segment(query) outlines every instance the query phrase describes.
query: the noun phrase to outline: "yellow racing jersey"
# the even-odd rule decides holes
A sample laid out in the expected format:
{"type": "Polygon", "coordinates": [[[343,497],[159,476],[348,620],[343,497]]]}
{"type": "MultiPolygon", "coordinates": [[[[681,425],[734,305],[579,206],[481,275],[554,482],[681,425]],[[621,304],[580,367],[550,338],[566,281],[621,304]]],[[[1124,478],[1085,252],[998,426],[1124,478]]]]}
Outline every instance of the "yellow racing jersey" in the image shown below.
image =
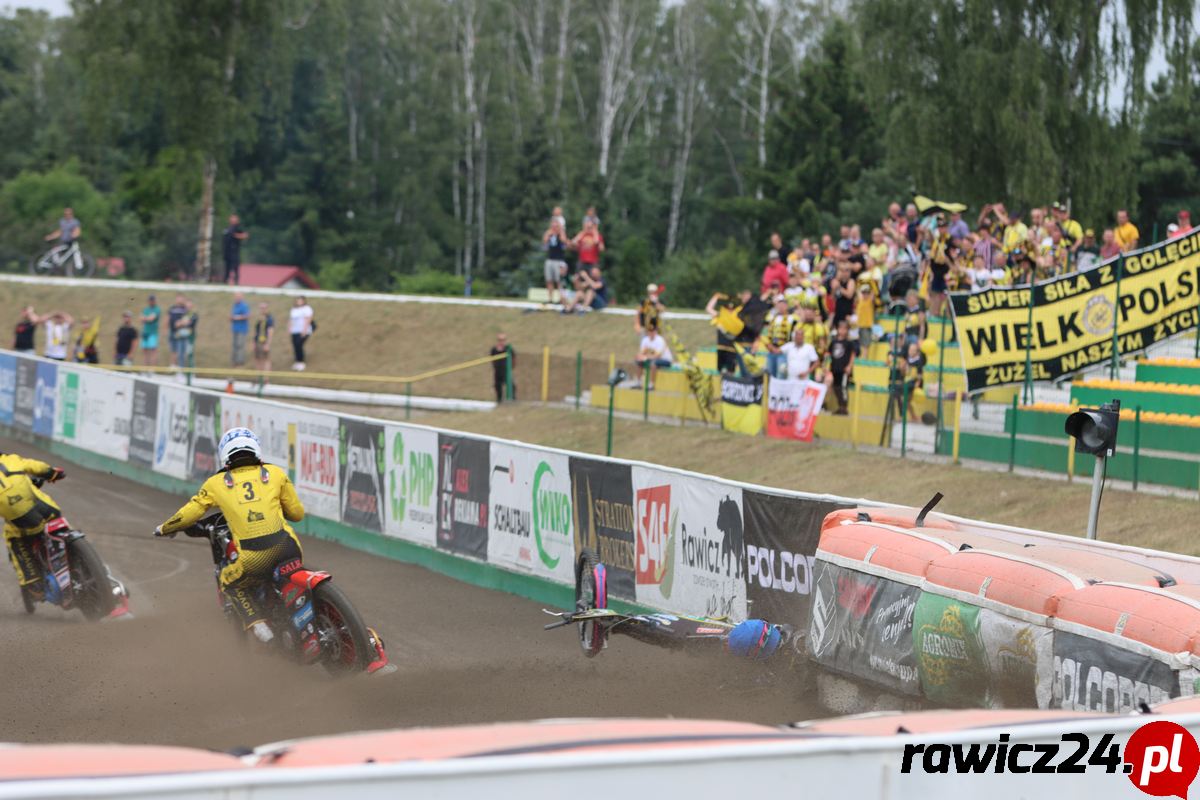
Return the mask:
{"type": "Polygon", "coordinates": [[[45,520],[53,515],[49,511],[57,512],[57,507],[50,498],[33,485],[31,478],[50,478],[55,472],[49,464],[12,453],[0,455],[0,516],[19,529],[28,530],[40,529],[45,520]]]}
{"type": "Polygon", "coordinates": [[[220,472],[207,479],[198,492],[162,526],[163,533],[173,533],[185,529],[198,522],[212,510],[217,508],[224,515],[231,533],[237,542],[286,531],[291,534],[292,528],[286,523],[300,521],[304,516],[304,508],[291,481],[284,470],[273,464],[242,466],[220,472]]]}

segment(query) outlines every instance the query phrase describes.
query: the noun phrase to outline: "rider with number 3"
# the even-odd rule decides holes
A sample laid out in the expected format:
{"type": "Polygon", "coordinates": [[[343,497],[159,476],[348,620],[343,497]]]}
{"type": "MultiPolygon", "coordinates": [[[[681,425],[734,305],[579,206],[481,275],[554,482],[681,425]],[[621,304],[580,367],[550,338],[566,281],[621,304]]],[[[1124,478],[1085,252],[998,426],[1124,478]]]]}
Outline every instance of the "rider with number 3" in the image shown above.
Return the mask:
{"type": "Polygon", "coordinates": [[[233,427],[222,436],[217,451],[223,470],[207,479],[196,495],[167,521],[155,530],[155,536],[172,536],[198,522],[215,508],[223,513],[237,548],[237,557],[221,570],[218,581],[245,625],[263,644],[275,638],[255,597],[254,587],[273,579],[277,567],[294,563],[298,569],[302,560],[300,544],[288,522],[297,522],[304,518],[304,508],[287,473],[277,466],[263,463],[259,439],[250,429],[233,427]]]}
{"type": "Polygon", "coordinates": [[[37,460],[25,458],[13,453],[0,454],[0,514],[4,519],[4,536],[12,563],[20,585],[35,591],[41,589],[42,576],[33,551],[33,540],[44,532],[46,522],[60,516],[61,512],[57,504],[34,484],[32,478],[53,482],[65,477],[64,471],[37,460]]]}

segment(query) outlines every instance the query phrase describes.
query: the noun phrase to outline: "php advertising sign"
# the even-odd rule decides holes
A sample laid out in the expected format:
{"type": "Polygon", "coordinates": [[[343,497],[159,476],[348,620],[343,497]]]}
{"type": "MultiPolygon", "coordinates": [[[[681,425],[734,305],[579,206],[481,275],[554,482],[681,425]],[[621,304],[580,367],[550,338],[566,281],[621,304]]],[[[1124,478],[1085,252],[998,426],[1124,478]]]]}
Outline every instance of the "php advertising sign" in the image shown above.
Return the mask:
{"type": "Polygon", "coordinates": [[[75,443],[79,432],[80,425],[79,406],[81,377],[79,372],[73,369],[59,366],[58,369],[56,399],[57,406],[54,425],[54,440],[75,443]]]}
{"type": "Polygon", "coordinates": [[[514,570],[536,574],[565,583],[574,582],[573,516],[571,496],[569,458],[564,455],[493,442],[491,447],[490,496],[491,508],[488,533],[488,561],[514,570]]]}
{"type": "Polygon", "coordinates": [[[433,547],[437,542],[437,486],[439,449],[437,432],[405,426],[387,425],[384,432],[386,446],[385,479],[387,501],[385,505],[385,534],[433,547]]]}
{"type": "Polygon", "coordinates": [[[634,505],[636,601],[694,616],[725,617],[738,621],[746,619],[746,570],[741,488],[716,486],[710,481],[634,465],[630,471],[634,505]]]}

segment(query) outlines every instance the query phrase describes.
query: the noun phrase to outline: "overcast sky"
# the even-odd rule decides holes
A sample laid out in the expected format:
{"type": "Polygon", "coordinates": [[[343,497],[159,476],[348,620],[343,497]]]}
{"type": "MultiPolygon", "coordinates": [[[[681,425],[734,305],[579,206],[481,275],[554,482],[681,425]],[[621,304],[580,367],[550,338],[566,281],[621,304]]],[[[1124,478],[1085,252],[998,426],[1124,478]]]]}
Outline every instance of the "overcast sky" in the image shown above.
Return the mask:
{"type": "Polygon", "coordinates": [[[8,9],[17,8],[30,8],[44,10],[49,12],[54,15],[65,15],[70,13],[70,7],[69,0],[0,0],[0,8],[8,9]]]}

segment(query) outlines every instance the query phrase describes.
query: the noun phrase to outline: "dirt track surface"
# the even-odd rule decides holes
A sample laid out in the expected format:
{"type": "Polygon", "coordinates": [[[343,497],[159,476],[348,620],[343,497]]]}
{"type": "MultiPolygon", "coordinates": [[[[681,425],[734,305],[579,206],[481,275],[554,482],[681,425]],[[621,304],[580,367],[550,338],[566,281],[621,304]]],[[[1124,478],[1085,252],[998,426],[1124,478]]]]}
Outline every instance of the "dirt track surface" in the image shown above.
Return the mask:
{"type": "MultiPolygon", "coordinates": [[[[85,532],[114,572],[129,586],[134,619],[93,624],[42,603],[31,617],[23,612],[12,572],[0,572],[0,742],[132,742],[177,744],[224,749],[289,738],[366,729],[579,716],[664,716],[735,719],[779,723],[811,717],[819,711],[786,682],[766,683],[762,670],[722,655],[704,657],[668,652],[619,637],[594,661],[581,656],[573,630],[544,631],[540,606],[523,598],[480,589],[416,567],[305,537],[305,563],[329,571],[385,640],[398,671],[392,675],[332,681],[318,668],[304,668],[246,651],[230,635],[217,606],[208,544],[200,540],[154,540],[149,533],[178,507],[183,499],[66,463],[69,478],[51,489],[73,526],[85,532]]],[[[36,448],[0,439],[0,449],[63,463],[36,448]]]]}

